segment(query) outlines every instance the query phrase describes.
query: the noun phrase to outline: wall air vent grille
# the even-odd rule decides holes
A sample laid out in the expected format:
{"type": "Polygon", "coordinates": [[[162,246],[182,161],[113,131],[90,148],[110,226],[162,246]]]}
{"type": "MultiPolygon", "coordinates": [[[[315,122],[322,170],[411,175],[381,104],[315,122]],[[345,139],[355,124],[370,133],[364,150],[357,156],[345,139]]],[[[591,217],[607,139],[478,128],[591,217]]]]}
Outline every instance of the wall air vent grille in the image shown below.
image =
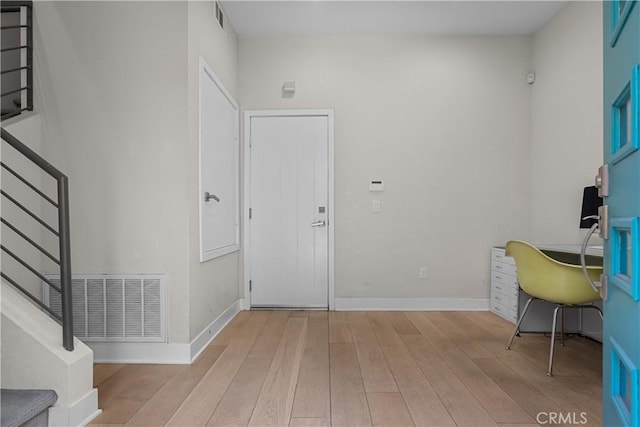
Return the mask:
{"type": "MultiPolygon", "coordinates": [[[[73,312],[73,323],[74,335],[81,340],[89,342],[165,342],[164,287],[165,279],[163,275],[74,275],[72,282],[73,312]]],[[[44,303],[57,313],[61,314],[60,293],[43,283],[44,303]]],[[[52,282],[59,285],[59,276],[46,275],[52,282]]]]}
{"type": "Polygon", "coordinates": [[[215,14],[216,20],[221,28],[224,29],[224,14],[222,9],[218,1],[216,1],[215,4],[215,14]]]}

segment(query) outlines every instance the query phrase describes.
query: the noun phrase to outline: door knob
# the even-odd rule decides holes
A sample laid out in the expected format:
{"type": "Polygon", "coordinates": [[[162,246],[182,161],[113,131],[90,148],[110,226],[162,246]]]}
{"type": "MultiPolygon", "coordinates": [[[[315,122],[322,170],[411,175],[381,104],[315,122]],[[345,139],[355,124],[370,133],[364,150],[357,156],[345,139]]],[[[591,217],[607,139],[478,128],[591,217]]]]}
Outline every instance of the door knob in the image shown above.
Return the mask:
{"type": "Polygon", "coordinates": [[[318,221],[311,224],[311,227],[322,227],[326,225],[326,221],[322,220],[320,221],[318,221]]]}

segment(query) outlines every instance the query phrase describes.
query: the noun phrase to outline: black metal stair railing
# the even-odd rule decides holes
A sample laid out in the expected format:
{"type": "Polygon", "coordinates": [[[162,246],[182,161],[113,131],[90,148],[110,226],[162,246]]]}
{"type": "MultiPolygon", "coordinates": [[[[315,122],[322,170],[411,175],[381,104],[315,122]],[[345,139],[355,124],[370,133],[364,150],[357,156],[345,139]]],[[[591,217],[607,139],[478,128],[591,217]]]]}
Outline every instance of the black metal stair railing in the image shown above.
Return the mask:
{"type": "Polygon", "coordinates": [[[62,315],[60,316],[3,271],[0,275],[5,281],[12,285],[62,324],[63,346],[66,350],[73,351],[73,328],[72,305],[72,280],[70,250],[68,177],[61,172],[3,128],[1,128],[1,138],[12,147],[57,181],[57,200],[53,200],[4,162],[0,160],[0,166],[24,184],[29,189],[33,191],[58,210],[58,226],[57,230],[2,188],[0,193],[4,198],[35,220],[49,232],[58,238],[59,244],[59,253],[57,257],[24,233],[4,217],[0,218],[1,223],[59,266],[60,276],[60,286],[57,285],[7,247],[2,243],[0,247],[2,252],[13,259],[49,286],[61,294],[61,301],[62,315]]]}
{"type": "Polygon", "coordinates": [[[0,96],[1,100],[1,119],[4,120],[20,114],[24,111],[33,111],[33,6],[31,1],[11,1],[1,0],[0,9],[2,15],[0,57],[0,65],[2,63],[0,87],[2,88],[0,96]]]}

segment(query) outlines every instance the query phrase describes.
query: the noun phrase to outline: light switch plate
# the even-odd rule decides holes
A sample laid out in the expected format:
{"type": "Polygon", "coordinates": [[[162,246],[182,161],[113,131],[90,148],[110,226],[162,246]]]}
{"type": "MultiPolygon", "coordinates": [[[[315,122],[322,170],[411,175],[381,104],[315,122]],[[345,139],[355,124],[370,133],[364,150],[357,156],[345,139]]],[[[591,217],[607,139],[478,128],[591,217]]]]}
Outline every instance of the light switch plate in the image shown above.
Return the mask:
{"type": "Polygon", "coordinates": [[[381,212],[381,204],[379,200],[375,200],[373,201],[372,202],[372,212],[377,213],[381,212]]]}

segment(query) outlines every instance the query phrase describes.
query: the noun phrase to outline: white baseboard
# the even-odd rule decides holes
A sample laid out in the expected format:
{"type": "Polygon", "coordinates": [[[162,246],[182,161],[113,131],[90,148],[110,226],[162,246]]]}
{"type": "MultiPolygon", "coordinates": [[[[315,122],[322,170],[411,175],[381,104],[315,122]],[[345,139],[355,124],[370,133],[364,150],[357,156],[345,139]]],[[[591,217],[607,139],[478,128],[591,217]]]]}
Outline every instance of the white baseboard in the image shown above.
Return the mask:
{"type": "Polygon", "coordinates": [[[367,310],[376,311],[490,311],[490,299],[486,298],[335,298],[335,311],[342,311],[367,310]]]}
{"type": "Polygon", "coordinates": [[[94,363],[114,363],[137,364],[189,364],[191,361],[189,344],[161,343],[141,343],[119,342],[86,342],[85,344],[93,350],[94,354],[94,363]]]}
{"type": "Polygon", "coordinates": [[[199,355],[207,346],[220,332],[244,307],[244,299],[238,299],[230,306],[209,325],[190,343],[190,350],[191,362],[196,359],[199,355]]]}
{"type": "Polygon", "coordinates": [[[85,426],[103,412],[98,407],[98,393],[97,389],[93,389],[88,393],[69,407],[53,407],[49,408],[49,427],[85,426]]]}
{"type": "Polygon", "coordinates": [[[145,343],[113,342],[85,342],[94,351],[94,363],[127,363],[134,364],[139,363],[162,364],[190,364],[227,324],[242,308],[244,304],[242,299],[238,299],[233,303],[198,335],[191,343],[145,343]]]}

